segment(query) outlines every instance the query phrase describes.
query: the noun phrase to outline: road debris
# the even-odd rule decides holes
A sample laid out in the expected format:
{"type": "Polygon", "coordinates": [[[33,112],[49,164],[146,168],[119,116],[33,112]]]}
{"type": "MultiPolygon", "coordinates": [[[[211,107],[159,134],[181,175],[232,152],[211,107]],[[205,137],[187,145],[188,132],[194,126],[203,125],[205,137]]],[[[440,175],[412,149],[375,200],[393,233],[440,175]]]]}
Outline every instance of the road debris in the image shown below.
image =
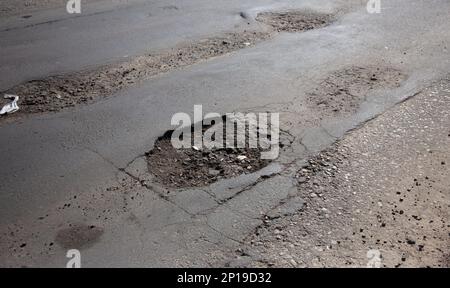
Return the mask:
{"type": "Polygon", "coordinates": [[[9,103],[3,106],[1,110],[0,111],[0,115],[12,114],[13,113],[18,111],[19,109],[19,105],[18,107],[17,103],[19,99],[19,96],[7,94],[5,94],[4,97],[6,99],[11,99],[13,100],[9,103]]]}
{"type": "Polygon", "coordinates": [[[243,155],[239,155],[238,157],[237,155],[237,159],[241,161],[245,160],[246,158],[247,160],[247,157],[243,155]]]}
{"type": "Polygon", "coordinates": [[[314,29],[318,29],[326,26],[330,24],[334,21],[334,15],[330,14],[325,14],[309,11],[288,11],[284,12],[267,12],[259,13],[255,20],[266,24],[270,26],[278,32],[288,32],[292,33],[297,32],[301,32],[314,29]]]}
{"type": "Polygon", "coordinates": [[[267,160],[261,159],[261,148],[252,149],[248,147],[242,148],[225,148],[201,149],[196,146],[191,146],[192,149],[176,149],[172,146],[171,139],[171,133],[167,133],[156,141],[154,149],[146,154],[150,173],[154,175],[156,181],[168,187],[181,188],[206,186],[221,179],[231,178],[243,174],[253,173],[261,169],[271,162],[267,160]]]}

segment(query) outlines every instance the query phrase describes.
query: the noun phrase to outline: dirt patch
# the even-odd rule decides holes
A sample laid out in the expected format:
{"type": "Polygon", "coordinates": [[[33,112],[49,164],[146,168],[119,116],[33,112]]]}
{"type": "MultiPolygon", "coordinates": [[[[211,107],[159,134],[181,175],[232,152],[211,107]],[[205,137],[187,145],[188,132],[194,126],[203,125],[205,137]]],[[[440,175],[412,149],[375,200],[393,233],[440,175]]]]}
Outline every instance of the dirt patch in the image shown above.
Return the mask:
{"type": "Polygon", "coordinates": [[[62,247],[66,249],[79,249],[88,247],[92,245],[97,242],[100,237],[103,233],[103,229],[99,227],[92,225],[84,225],[79,224],[59,231],[56,236],[55,241],[62,247]]]}
{"type": "Polygon", "coordinates": [[[309,11],[289,11],[285,12],[264,12],[258,14],[256,20],[260,22],[264,23],[270,26],[278,32],[300,32],[324,27],[330,24],[334,20],[334,16],[331,14],[325,14],[309,11]]]}
{"type": "MultiPolygon", "coordinates": [[[[206,186],[221,179],[231,178],[243,174],[247,174],[255,172],[268,165],[272,161],[267,159],[262,159],[261,153],[268,150],[260,147],[260,145],[256,148],[250,148],[247,139],[244,148],[203,148],[199,149],[198,147],[175,149],[170,141],[174,131],[168,131],[161,137],[156,142],[153,149],[147,154],[149,172],[155,176],[155,180],[165,186],[175,188],[197,187],[206,186]]],[[[226,140],[226,126],[229,121],[224,121],[223,144],[226,140]]],[[[204,135],[212,126],[204,125],[202,130],[204,135]]],[[[259,139],[265,138],[270,140],[271,135],[258,135],[259,139]]],[[[287,146],[286,141],[281,140],[279,146],[281,148],[287,146]]],[[[192,127],[190,133],[194,132],[192,127]]]]}
{"type": "Polygon", "coordinates": [[[232,148],[226,149],[206,149],[203,151],[197,151],[193,149],[176,149],[171,146],[170,139],[159,139],[155,146],[156,150],[151,151],[148,155],[149,171],[156,177],[157,181],[168,187],[173,187],[180,188],[206,186],[221,179],[236,177],[241,174],[248,174],[259,170],[267,165],[269,161],[260,159],[260,151],[256,149],[236,149],[232,148]],[[241,155],[246,157],[245,161],[237,158],[241,155]]]}
{"type": "Polygon", "coordinates": [[[314,91],[308,93],[308,101],[313,109],[318,109],[329,114],[342,114],[355,112],[359,107],[360,104],[371,90],[399,87],[401,83],[406,77],[403,73],[396,69],[387,67],[349,67],[335,72],[330,75],[317,86],[314,91]]]}
{"type": "Polygon", "coordinates": [[[193,64],[203,60],[218,56],[250,46],[269,37],[270,33],[260,32],[248,32],[226,34],[221,37],[215,37],[177,47],[166,53],[136,57],[126,62],[102,67],[98,69],[59,76],[50,77],[40,80],[31,81],[15,87],[4,93],[19,95],[21,97],[19,103],[21,109],[19,113],[33,113],[51,111],[58,111],[64,108],[82,104],[90,103],[99,98],[110,95],[119,90],[156,75],[193,64]]]}

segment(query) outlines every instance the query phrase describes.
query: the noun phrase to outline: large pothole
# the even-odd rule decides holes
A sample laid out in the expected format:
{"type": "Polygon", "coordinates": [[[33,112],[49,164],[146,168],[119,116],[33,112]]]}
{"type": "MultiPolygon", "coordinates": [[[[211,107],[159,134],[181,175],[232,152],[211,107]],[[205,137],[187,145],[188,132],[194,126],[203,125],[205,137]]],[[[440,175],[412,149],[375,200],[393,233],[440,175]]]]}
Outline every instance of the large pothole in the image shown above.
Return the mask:
{"type": "Polygon", "coordinates": [[[256,20],[260,22],[264,23],[270,26],[278,32],[300,32],[315,29],[321,28],[326,26],[333,22],[334,18],[333,14],[327,14],[310,11],[287,11],[285,12],[264,12],[258,14],[256,20]]]}
{"type": "Polygon", "coordinates": [[[334,72],[321,81],[319,85],[312,91],[308,93],[308,100],[309,104],[313,109],[317,109],[324,113],[333,115],[338,114],[353,113],[358,109],[360,104],[364,101],[368,93],[372,90],[379,89],[394,88],[399,87],[401,83],[406,77],[400,70],[390,67],[378,67],[376,66],[362,67],[351,66],[334,72]]]}
{"type": "MultiPolygon", "coordinates": [[[[232,122],[223,117],[223,136],[221,141],[225,146],[221,148],[200,148],[195,146],[193,139],[191,142],[191,147],[175,149],[171,141],[174,131],[170,130],[157,139],[153,149],[147,153],[148,167],[150,173],[154,176],[154,180],[164,186],[172,188],[181,188],[206,186],[219,180],[236,177],[243,174],[249,174],[257,171],[263,168],[275,159],[264,159],[263,154],[274,148],[275,146],[267,147],[249,145],[248,136],[248,125],[246,128],[245,146],[236,145],[237,141],[236,134],[234,134],[234,147],[230,147],[226,142],[226,126],[232,122]]],[[[276,144],[280,150],[291,144],[292,140],[282,132],[276,144]]],[[[256,133],[258,141],[264,141],[272,143],[271,128],[268,128],[269,133],[265,134],[256,133]]],[[[216,124],[212,123],[214,125],[203,125],[202,130],[202,136],[211,135],[209,129],[216,124]]],[[[194,133],[193,126],[186,130],[191,137],[194,133]]]]}

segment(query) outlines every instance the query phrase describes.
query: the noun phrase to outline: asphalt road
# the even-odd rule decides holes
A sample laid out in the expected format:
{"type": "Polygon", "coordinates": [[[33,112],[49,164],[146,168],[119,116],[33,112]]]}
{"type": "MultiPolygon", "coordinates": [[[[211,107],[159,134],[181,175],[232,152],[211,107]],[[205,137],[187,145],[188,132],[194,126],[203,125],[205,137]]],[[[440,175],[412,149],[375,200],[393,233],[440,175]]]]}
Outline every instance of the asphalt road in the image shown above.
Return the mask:
{"type": "Polygon", "coordinates": [[[183,41],[196,39],[235,29],[239,26],[247,26],[247,22],[240,16],[240,12],[254,9],[271,9],[301,6],[293,1],[272,1],[268,0],[258,1],[229,1],[218,3],[197,0],[180,3],[176,1],[151,1],[133,0],[121,5],[115,1],[103,1],[89,5],[83,5],[81,14],[68,14],[64,7],[50,11],[38,11],[29,18],[23,19],[21,15],[2,19],[1,36],[0,67],[2,75],[0,86],[2,91],[22,82],[71,71],[76,71],[101,64],[119,61],[126,57],[169,48],[183,41]]]}
{"type": "MultiPolygon", "coordinates": [[[[325,148],[352,128],[422,90],[434,80],[442,78],[450,70],[448,18],[450,4],[447,0],[419,1],[396,0],[383,4],[381,14],[369,14],[360,0],[333,24],[325,28],[301,33],[281,33],[263,43],[176,71],[160,75],[91,105],[77,107],[56,113],[34,115],[9,123],[0,123],[0,173],[1,177],[0,196],[0,266],[64,266],[66,247],[55,240],[75,222],[101,227],[102,235],[87,243],[82,250],[85,266],[210,266],[216,253],[232,249],[261,222],[259,217],[289,194],[293,187],[290,172],[282,168],[285,173],[259,183],[254,189],[267,192],[267,198],[255,200],[247,180],[235,179],[196,192],[191,190],[176,191],[173,199],[163,199],[155,192],[133,182],[132,176],[147,177],[133,174],[144,166],[142,155],[151,149],[156,138],[169,129],[172,115],[178,112],[193,113],[193,104],[202,104],[205,112],[220,112],[261,110],[281,113],[282,127],[297,138],[291,150],[284,153],[277,162],[282,167],[291,162],[298,166],[307,155],[325,148]],[[348,66],[396,67],[407,77],[398,88],[373,90],[355,111],[344,115],[332,116],[307,106],[306,94],[332,72],[348,66]],[[259,204],[256,215],[240,216],[231,210],[253,202],[259,204]],[[233,206],[226,207],[214,201],[236,187],[233,206]]],[[[254,17],[258,11],[303,8],[332,11],[343,5],[338,1],[227,1],[219,2],[192,0],[171,4],[166,1],[139,1],[117,6],[103,2],[97,3],[78,16],[68,15],[61,9],[37,11],[35,16],[24,20],[17,16],[2,20],[0,31],[0,90],[5,90],[22,82],[121,60],[130,56],[168,49],[186,40],[191,41],[229,31],[237,31],[249,25],[239,14],[243,11],[254,17]]]]}

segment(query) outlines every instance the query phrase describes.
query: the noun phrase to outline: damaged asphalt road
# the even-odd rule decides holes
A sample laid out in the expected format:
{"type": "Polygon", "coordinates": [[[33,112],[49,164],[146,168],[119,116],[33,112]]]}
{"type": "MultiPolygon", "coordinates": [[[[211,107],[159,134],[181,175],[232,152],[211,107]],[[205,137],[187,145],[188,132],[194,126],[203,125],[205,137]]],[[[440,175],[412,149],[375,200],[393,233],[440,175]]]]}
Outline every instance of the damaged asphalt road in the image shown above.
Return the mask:
{"type": "MultiPolygon", "coordinates": [[[[246,238],[243,244],[222,265],[239,267],[365,267],[369,261],[369,255],[381,257],[380,267],[450,267],[449,243],[450,169],[450,78],[448,77],[429,87],[413,98],[389,110],[360,129],[351,132],[342,140],[310,159],[296,174],[298,188],[296,197],[304,199],[303,206],[292,213],[289,209],[275,218],[270,212],[261,226],[246,238]]],[[[282,205],[293,203],[289,201],[282,205]]]]}
{"type": "MultiPolygon", "coordinates": [[[[310,220],[298,212],[311,205],[310,192],[305,195],[301,181],[315,175],[299,175],[299,171],[318,153],[326,149],[352,129],[359,133],[360,125],[411,97],[420,95],[437,80],[445,78],[450,70],[448,19],[449,1],[390,1],[389,6],[379,14],[369,14],[360,1],[239,1],[229,1],[218,8],[207,1],[191,0],[175,9],[159,9],[160,3],[116,9],[65,21],[22,28],[13,21],[2,32],[2,71],[12,71],[0,82],[3,91],[29,81],[105,65],[126,55],[138,56],[151,51],[163,52],[183,42],[183,36],[193,40],[209,39],[247,27],[265,30],[268,26],[255,20],[259,12],[309,9],[318,13],[339,15],[330,25],[300,32],[281,27],[276,34],[253,45],[172,70],[114,91],[113,95],[55,113],[41,113],[0,122],[0,154],[2,182],[0,193],[0,266],[48,266],[65,267],[67,247],[80,248],[84,267],[144,266],[148,267],[235,266],[343,266],[341,254],[323,256],[319,250],[340,239],[328,238],[301,230],[291,233],[309,233],[310,246],[318,239],[323,243],[309,257],[304,250],[291,251],[288,240],[286,246],[273,244],[286,237],[288,225],[310,220]],[[147,155],[158,138],[171,128],[170,119],[177,111],[192,114],[194,104],[202,104],[205,111],[223,114],[227,112],[280,112],[281,128],[288,142],[278,159],[258,171],[219,181],[205,186],[175,189],[160,185],[148,171],[147,155]],[[102,19],[114,22],[122,31],[134,30],[116,46],[117,38],[110,37],[114,31],[103,28],[102,19]],[[52,34],[61,42],[61,47],[29,39],[52,34]],[[62,50],[78,42],[81,48],[68,56],[62,50]],[[90,32],[83,26],[75,26],[83,20],[98,27],[90,32]],[[89,38],[105,32],[105,38],[88,45],[89,38]],[[63,27],[74,30],[81,40],[69,34],[63,37],[63,27]],[[144,25],[149,34],[141,38],[139,25],[144,25]],[[149,13],[156,16],[147,22],[141,15],[149,13]],[[129,24],[125,20],[127,15],[138,15],[129,24]],[[35,59],[26,65],[18,59],[35,59]]],[[[449,241],[436,231],[434,242],[419,241],[420,229],[417,235],[401,235],[381,234],[393,241],[407,241],[402,247],[380,247],[388,257],[386,265],[449,265],[445,260],[420,262],[410,246],[413,240],[426,251],[431,244],[430,259],[439,259],[434,253],[449,241]]],[[[426,217],[444,217],[448,207],[448,191],[438,189],[432,198],[447,205],[447,209],[433,208],[426,217]]],[[[353,225],[349,217],[343,222],[350,230],[357,227],[376,235],[369,221],[353,225]]],[[[365,266],[364,257],[359,254],[344,265],[365,266]]],[[[374,242],[358,243],[358,252],[375,246],[377,237],[373,235],[374,242]]],[[[397,218],[384,220],[391,225],[404,225],[408,220],[397,218]]],[[[398,189],[402,193],[411,185],[405,178],[398,189]]],[[[392,207],[382,202],[382,208],[405,211],[406,207],[392,207]]],[[[361,160],[357,155],[349,158],[353,164],[361,160]]],[[[425,182],[426,173],[413,177],[425,182]]],[[[311,220],[313,227],[321,228],[320,222],[311,220]]],[[[439,161],[447,163],[445,150],[439,161]]],[[[449,229],[441,224],[430,229],[449,229]]],[[[444,250],[439,257],[446,259],[444,250]]],[[[328,156],[334,161],[334,152],[328,156]]]]}

